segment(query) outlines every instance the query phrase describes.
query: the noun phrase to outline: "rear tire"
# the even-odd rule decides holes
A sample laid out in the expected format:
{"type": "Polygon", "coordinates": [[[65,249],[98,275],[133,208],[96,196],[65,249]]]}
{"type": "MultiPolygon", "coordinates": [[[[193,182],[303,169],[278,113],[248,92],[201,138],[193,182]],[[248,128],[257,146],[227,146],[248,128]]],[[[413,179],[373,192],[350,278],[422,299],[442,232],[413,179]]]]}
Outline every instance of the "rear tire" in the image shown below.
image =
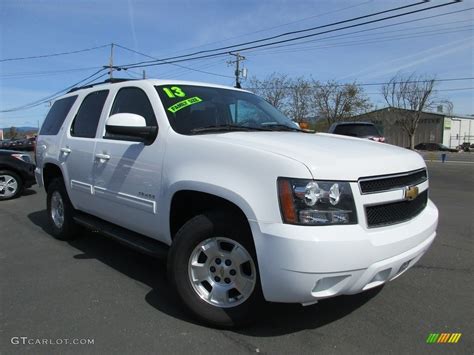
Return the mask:
{"type": "Polygon", "coordinates": [[[176,235],[170,250],[168,261],[168,269],[169,277],[182,301],[193,314],[205,322],[212,325],[225,328],[239,326],[252,322],[263,299],[260,283],[256,254],[250,229],[245,221],[238,220],[225,213],[213,211],[196,216],[183,225],[176,235]]]}
{"type": "Polygon", "coordinates": [[[22,193],[24,189],[24,185],[23,181],[19,175],[12,171],[8,170],[0,170],[0,201],[12,199],[19,197],[22,193]]]}
{"type": "Polygon", "coordinates": [[[49,185],[47,192],[47,207],[48,217],[52,230],[52,234],[56,239],[63,240],[72,240],[77,236],[79,227],[74,221],[73,219],[75,211],[69,198],[63,181],[61,178],[54,179],[49,185]]]}

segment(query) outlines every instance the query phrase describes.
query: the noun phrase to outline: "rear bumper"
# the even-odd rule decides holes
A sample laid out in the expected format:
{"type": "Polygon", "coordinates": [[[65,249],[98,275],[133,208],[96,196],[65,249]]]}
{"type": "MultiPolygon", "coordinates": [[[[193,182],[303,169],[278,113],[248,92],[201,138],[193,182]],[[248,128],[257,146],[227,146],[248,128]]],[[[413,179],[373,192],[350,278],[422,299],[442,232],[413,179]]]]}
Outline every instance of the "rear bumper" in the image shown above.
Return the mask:
{"type": "Polygon", "coordinates": [[[414,265],[428,249],[435,238],[438,218],[438,212],[433,202],[429,201],[423,212],[411,220],[400,224],[367,230],[359,225],[316,227],[250,222],[255,242],[264,297],[267,301],[309,304],[321,299],[338,295],[359,293],[394,279],[414,265]]]}

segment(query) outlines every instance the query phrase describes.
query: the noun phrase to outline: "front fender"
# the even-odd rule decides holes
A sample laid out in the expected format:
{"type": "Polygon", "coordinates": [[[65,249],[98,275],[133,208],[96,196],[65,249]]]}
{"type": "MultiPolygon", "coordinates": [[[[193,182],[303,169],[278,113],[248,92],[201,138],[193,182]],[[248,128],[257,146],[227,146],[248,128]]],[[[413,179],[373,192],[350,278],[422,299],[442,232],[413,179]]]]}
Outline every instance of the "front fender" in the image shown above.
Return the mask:
{"type": "Polygon", "coordinates": [[[229,201],[241,209],[248,220],[269,223],[281,223],[281,219],[277,189],[277,177],[286,176],[311,179],[312,175],[306,166],[299,161],[277,154],[259,149],[255,147],[236,144],[232,141],[223,141],[204,139],[197,136],[184,136],[175,134],[169,136],[168,147],[179,147],[179,149],[167,149],[163,165],[162,182],[163,186],[160,198],[162,211],[158,213],[161,217],[162,226],[169,226],[169,215],[171,202],[174,194],[182,190],[189,190],[207,193],[229,201]]]}

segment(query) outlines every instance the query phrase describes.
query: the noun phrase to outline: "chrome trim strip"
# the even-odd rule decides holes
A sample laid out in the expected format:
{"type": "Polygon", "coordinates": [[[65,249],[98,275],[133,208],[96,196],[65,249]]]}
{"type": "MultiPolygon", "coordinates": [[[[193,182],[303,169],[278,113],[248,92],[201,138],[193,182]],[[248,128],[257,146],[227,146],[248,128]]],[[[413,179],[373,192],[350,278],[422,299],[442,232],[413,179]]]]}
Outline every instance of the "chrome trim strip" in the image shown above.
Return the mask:
{"type": "Polygon", "coordinates": [[[100,187],[94,185],[94,192],[96,196],[113,202],[126,205],[129,207],[142,210],[149,213],[156,214],[156,203],[157,202],[137,197],[119,192],[114,192],[110,190],[100,187]]]}
{"type": "Polygon", "coordinates": [[[74,190],[88,193],[89,194],[93,194],[93,191],[92,186],[93,185],[74,180],[71,180],[70,183],[71,189],[74,190]]]}

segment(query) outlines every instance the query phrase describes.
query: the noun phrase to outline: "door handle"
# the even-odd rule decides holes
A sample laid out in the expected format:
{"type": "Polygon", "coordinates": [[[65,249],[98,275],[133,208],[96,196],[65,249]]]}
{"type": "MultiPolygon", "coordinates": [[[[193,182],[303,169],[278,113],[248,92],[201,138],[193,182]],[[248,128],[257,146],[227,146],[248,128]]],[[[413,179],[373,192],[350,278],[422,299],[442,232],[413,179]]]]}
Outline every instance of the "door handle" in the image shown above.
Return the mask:
{"type": "Polygon", "coordinates": [[[66,155],[70,154],[72,151],[70,148],[64,147],[59,150],[66,155]]]}
{"type": "Polygon", "coordinates": [[[110,159],[110,155],[106,154],[97,154],[95,155],[96,159],[98,159],[102,161],[106,161],[110,159]]]}

